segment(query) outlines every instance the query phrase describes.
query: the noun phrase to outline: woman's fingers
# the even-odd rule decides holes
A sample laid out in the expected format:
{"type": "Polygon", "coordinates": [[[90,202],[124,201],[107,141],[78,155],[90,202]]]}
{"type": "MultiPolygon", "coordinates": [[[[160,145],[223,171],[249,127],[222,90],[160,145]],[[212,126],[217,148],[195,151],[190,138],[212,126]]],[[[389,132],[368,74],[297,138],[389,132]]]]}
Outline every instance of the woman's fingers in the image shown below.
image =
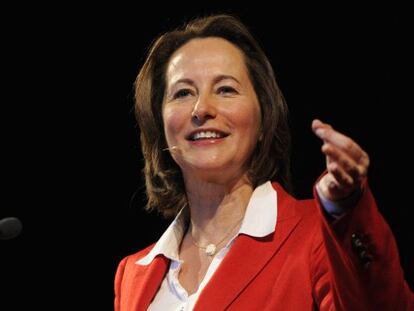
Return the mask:
{"type": "Polygon", "coordinates": [[[366,177],[369,164],[369,158],[367,153],[353,140],[347,136],[333,129],[329,124],[323,123],[319,120],[314,120],[312,124],[312,128],[316,135],[324,141],[324,145],[322,150],[326,155],[331,157],[335,160],[339,161],[342,166],[354,176],[357,174],[366,177]]]}
{"type": "MultiPolygon", "coordinates": [[[[351,157],[345,152],[341,149],[330,143],[325,142],[321,149],[323,153],[327,156],[328,163],[332,165],[338,166],[340,171],[342,172],[341,175],[349,175],[354,181],[358,182],[362,180],[366,176],[368,167],[364,156],[356,161],[355,159],[351,157]]],[[[348,178],[344,177],[344,180],[348,180],[348,178]]]]}
{"type": "Polygon", "coordinates": [[[338,198],[345,197],[350,194],[361,186],[363,180],[367,175],[369,164],[369,158],[367,154],[357,143],[347,136],[335,130],[328,124],[324,123],[319,120],[312,121],[312,129],[317,136],[322,139],[324,143],[321,149],[326,157],[327,169],[330,176],[321,180],[325,183],[324,188],[328,193],[330,197],[338,198]]]}
{"type": "Polygon", "coordinates": [[[316,125],[313,129],[316,135],[325,142],[330,143],[344,152],[355,161],[358,161],[366,156],[366,153],[362,149],[357,143],[347,136],[333,129],[330,125],[322,123],[321,121],[317,120],[316,125]]]}
{"type": "Polygon", "coordinates": [[[327,166],[327,170],[331,173],[332,173],[335,178],[335,180],[337,180],[339,184],[339,186],[346,187],[353,187],[354,185],[354,179],[342,166],[337,163],[339,162],[332,161],[327,166]]]}

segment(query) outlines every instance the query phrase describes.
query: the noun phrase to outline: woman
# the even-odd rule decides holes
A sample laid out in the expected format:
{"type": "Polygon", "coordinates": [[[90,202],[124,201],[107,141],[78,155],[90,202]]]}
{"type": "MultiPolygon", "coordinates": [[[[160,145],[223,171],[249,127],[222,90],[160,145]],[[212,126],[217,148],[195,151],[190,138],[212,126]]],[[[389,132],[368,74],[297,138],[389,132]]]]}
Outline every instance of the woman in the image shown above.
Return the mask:
{"type": "Polygon", "coordinates": [[[312,200],[297,201],[285,191],[290,189],[289,160],[290,139],[287,123],[287,108],[268,59],[243,24],[231,16],[217,15],[192,21],[185,28],[164,34],[154,44],[136,80],[136,115],[140,127],[148,200],[147,208],[176,218],[158,242],[139,252],[123,259],[118,268],[115,281],[115,310],[315,310],[407,310],[413,306],[413,296],[404,280],[395,243],[390,230],[379,213],[366,181],[369,158],[357,143],[319,120],[313,120],[312,129],[323,142],[322,151],[327,160],[327,170],[317,181],[312,200]]]}

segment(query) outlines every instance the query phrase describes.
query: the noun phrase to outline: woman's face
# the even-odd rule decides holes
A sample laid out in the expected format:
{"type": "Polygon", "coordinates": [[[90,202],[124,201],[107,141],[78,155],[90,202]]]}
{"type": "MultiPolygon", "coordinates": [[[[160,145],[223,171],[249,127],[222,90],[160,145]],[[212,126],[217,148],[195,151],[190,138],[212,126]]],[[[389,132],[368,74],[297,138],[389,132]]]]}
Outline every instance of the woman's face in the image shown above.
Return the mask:
{"type": "Polygon", "coordinates": [[[246,171],[246,165],[256,145],[260,126],[261,115],[259,103],[245,65],[242,52],[235,46],[226,40],[219,38],[204,38],[190,40],[173,54],[168,64],[166,74],[166,90],[164,96],[162,112],[166,139],[172,155],[184,174],[184,178],[197,177],[209,182],[224,183],[244,175],[246,171]]]}

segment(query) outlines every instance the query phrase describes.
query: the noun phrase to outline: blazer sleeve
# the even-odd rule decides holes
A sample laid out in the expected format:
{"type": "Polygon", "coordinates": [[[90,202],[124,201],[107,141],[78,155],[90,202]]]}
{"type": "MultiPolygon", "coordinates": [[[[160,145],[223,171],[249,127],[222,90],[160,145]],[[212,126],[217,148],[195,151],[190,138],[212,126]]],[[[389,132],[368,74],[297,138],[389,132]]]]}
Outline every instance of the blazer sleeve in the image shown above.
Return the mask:
{"type": "Polygon", "coordinates": [[[378,210],[375,200],[366,180],[360,200],[340,219],[334,222],[329,221],[324,215],[324,211],[314,186],[314,198],[320,214],[320,231],[322,239],[314,243],[312,255],[311,274],[314,298],[320,310],[353,310],[414,310],[414,296],[404,278],[404,273],[401,267],[399,255],[396,243],[390,228],[378,210]]]}

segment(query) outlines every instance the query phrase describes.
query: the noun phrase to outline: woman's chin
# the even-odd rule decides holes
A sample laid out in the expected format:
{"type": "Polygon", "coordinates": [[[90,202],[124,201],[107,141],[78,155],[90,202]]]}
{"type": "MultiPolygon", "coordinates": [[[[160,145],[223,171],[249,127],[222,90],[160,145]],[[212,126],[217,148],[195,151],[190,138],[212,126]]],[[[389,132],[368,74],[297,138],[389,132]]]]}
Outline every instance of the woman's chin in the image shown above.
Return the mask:
{"type": "Polygon", "coordinates": [[[227,164],[211,163],[191,163],[189,166],[187,162],[187,167],[183,169],[184,173],[184,176],[188,176],[192,179],[197,178],[195,179],[201,180],[205,182],[221,184],[225,183],[230,180],[232,180],[239,170],[235,170],[235,168],[231,167],[227,164]]]}
{"type": "Polygon", "coordinates": [[[215,161],[205,162],[194,161],[186,163],[185,167],[192,171],[193,175],[194,173],[199,174],[197,173],[204,174],[217,173],[222,172],[228,170],[228,164],[222,163],[215,161]]]}

